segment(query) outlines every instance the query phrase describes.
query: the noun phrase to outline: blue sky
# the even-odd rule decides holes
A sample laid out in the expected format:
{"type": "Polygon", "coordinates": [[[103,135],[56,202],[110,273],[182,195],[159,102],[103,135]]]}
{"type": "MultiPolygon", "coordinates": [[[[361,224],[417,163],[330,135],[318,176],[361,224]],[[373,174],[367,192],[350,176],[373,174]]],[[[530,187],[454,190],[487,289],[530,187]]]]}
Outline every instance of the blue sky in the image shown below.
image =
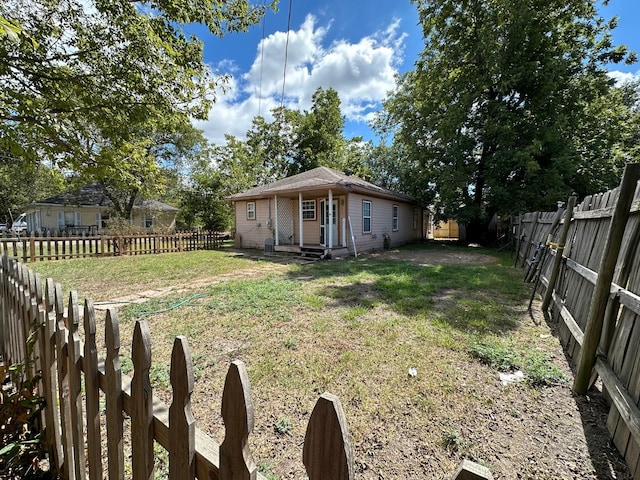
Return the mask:
{"type": "MultiPolygon", "coordinates": [[[[367,124],[387,94],[395,85],[394,75],[411,69],[423,46],[416,10],[409,0],[292,0],[284,105],[290,108],[309,109],[313,92],[319,87],[337,89],[342,103],[342,111],[346,118],[345,137],[359,136],[377,141],[367,124]]],[[[251,121],[258,113],[270,119],[269,111],[281,102],[290,0],[280,0],[277,12],[268,11],[263,24],[256,25],[247,33],[228,35],[221,39],[207,35],[205,29],[197,29],[193,32],[205,41],[205,60],[215,74],[229,74],[226,92],[217,92],[217,103],[213,106],[208,121],[195,123],[213,143],[223,144],[225,132],[242,138],[251,125],[251,121]]],[[[600,13],[607,19],[615,15],[619,17],[618,28],[613,32],[614,44],[623,43],[640,53],[640,36],[637,31],[640,18],[640,0],[610,0],[608,7],[600,6],[600,13]]],[[[640,64],[610,66],[614,76],[621,79],[640,75],[640,64]]]]}

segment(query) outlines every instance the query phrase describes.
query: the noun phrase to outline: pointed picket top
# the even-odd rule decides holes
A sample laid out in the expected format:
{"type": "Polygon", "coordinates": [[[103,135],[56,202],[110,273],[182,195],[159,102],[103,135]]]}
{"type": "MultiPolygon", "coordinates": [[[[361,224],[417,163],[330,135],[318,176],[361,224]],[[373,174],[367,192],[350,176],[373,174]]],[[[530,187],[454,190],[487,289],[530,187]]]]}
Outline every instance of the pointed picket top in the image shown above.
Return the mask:
{"type": "Polygon", "coordinates": [[[151,365],[151,344],[149,328],[145,321],[137,320],[134,330],[132,349],[132,359],[134,367],[134,375],[132,381],[132,395],[133,409],[131,429],[132,435],[133,477],[142,480],[152,480],[154,476],[153,431],[153,406],[152,389],[149,378],[149,373],[151,365]]]}
{"type": "Polygon", "coordinates": [[[69,298],[67,310],[68,312],[67,316],[69,325],[68,326],[70,337],[69,341],[70,355],[73,351],[73,356],[71,359],[74,364],[78,361],[80,354],[78,347],[80,346],[80,340],[78,331],[79,323],[79,312],[77,291],[73,290],[69,294],[69,298]]]}
{"type": "Polygon", "coordinates": [[[96,342],[96,325],[94,305],[92,299],[85,299],[83,316],[85,337],[84,353],[85,391],[86,415],[87,420],[86,430],[88,446],[87,450],[89,470],[89,479],[94,480],[102,480],[102,456],[100,414],[99,401],[100,403],[98,372],[98,356],[96,342]]]}
{"type": "Polygon", "coordinates": [[[306,468],[309,480],[352,480],[354,476],[352,451],[348,433],[346,418],[338,397],[330,393],[323,393],[315,405],[308,425],[303,448],[303,463],[306,468]]]}
{"type": "Polygon", "coordinates": [[[119,354],[120,344],[119,325],[116,310],[108,307],[105,319],[105,341],[107,362],[113,365],[117,364],[118,370],[120,367],[119,354]]]}
{"type": "Polygon", "coordinates": [[[222,415],[225,427],[225,438],[220,447],[220,476],[221,480],[231,479],[236,480],[254,480],[257,476],[257,469],[248,446],[248,436],[254,429],[254,412],[249,379],[244,362],[237,360],[231,363],[226,377],[222,401],[222,415]]]}
{"type": "Polygon", "coordinates": [[[124,443],[123,428],[123,405],[121,371],[121,366],[119,358],[120,341],[118,320],[115,308],[109,308],[106,313],[105,324],[105,346],[106,350],[105,373],[107,387],[105,391],[106,415],[106,423],[109,434],[107,438],[108,478],[113,479],[124,479],[124,460],[123,447],[124,443]]]}
{"type": "Polygon", "coordinates": [[[47,312],[52,312],[55,307],[55,284],[53,278],[46,278],[45,283],[45,293],[44,297],[45,305],[47,312]]]}
{"type": "Polygon", "coordinates": [[[169,423],[171,434],[169,440],[169,480],[177,480],[181,479],[190,480],[195,478],[195,421],[191,408],[191,397],[194,387],[194,376],[191,356],[186,337],[178,336],[174,342],[171,359],[170,381],[172,386],[173,398],[169,411],[169,423]]]}
{"type": "Polygon", "coordinates": [[[32,296],[32,300],[34,300],[36,304],[41,304],[43,296],[42,295],[42,284],[41,280],[40,275],[30,270],[29,271],[29,279],[30,291],[32,296]]]}
{"type": "Polygon", "coordinates": [[[62,331],[66,327],[64,319],[64,299],[62,287],[61,283],[56,283],[54,288],[55,294],[55,305],[56,319],[58,326],[58,330],[62,331]]]}

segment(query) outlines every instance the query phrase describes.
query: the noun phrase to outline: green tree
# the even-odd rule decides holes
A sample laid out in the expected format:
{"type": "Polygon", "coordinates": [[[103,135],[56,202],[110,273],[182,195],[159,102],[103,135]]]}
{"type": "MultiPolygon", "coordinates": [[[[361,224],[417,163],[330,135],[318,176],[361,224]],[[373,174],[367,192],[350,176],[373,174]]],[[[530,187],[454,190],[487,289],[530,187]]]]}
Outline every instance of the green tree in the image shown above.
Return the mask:
{"type": "Polygon", "coordinates": [[[21,209],[33,202],[63,192],[66,185],[65,179],[60,170],[50,168],[46,165],[41,163],[34,163],[0,154],[0,222],[4,223],[10,220],[9,211],[14,217],[21,213],[21,209]]]}
{"type": "Polygon", "coordinates": [[[201,160],[192,172],[189,185],[183,191],[181,201],[181,220],[188,228],[199,227],[212,231],[225,231],[231,226],[233,213],[232,206],[225,200],[226,192],[224,179],[219,170],[211,165],[208,160],[201,160]]]}
{"type": "Polygon", "coordinates": [[[213,75],[202,59],[203,42],[183,32],[182,25],[193,23],[204,23],[212,33],[221,36],[228,32],[242,31],[257,22],[267,6],[250,6],[248,0],[230,0],[223,2],[207,0],[161,0],[157,2],[132,2],[128,0],[97,0],[89,4],[75,0],[8,0],[0,3],[0,19],[4,20],[0,37],[0,134],[0,149],[12,157],[25,159],[35,163],[44,157],[64,170],[87,179],[107,179],[128,191],[148,189],[160,191],[159,168],[164,164],[157,137],[188,131],[191,119],[205,119],[214,98],[214,88],[226,79],[213,75]],[[17,34],[32,41],[16,41],[11,25],[22,28],[17,34]]]}
{"type": "Polygon", "coordinates": [[[332,88],[325,90],[320,86],[312,95],[312,106],[309,112],[305,111],[298,126],[297,146],[290,175],[300,173],[321,166],[334,166],[343,157],[345,146],[345,140],[343,136],[344,118],[341,113],[339,94],[332,88]]]}
{"type": "MultiPolygon", "coordinates": [[[[578,166],[582,163],[575,133],[579,126],[592,124],[594,113],[604,111],[590,106],[610,94],[612,84],[603,67],[606,62],[634,61],[624,47],[613,47],[609,34],[616,21],[606,22],[597,16],[593,2],[586,0],[472,0],[461,2],[454,0],[415,0],[426,43],[415,69],[399,78],[397,91],[385,102],[385,112],[378,124],[382,129],[393,132],[395,141],[402,146],[416,182],[414,189],[423,188],[426,203],[433,202],[440,213],[466,224],[470,240],[478,240],[493,214],[550,208],[573,191],[591,172],[578,166]]],[[[614,132],[609,144],[616,141],[621,132],[614,132]]]]}
{"type": "Polygon", "coordinates": [[[255,183],[259,185],[291,175],[295,168],[295,158],[297,154],[298,131],[302,120],[301,112],[282,107],[278,107],[271,112],[275,120],[268,122],[261,116],[254,118],[251,129],[247,133],[246,144],[257,165],[252,165],[248,172],[255,173],[255,169],[258,164],[262,166],[262,173],[256,176],[255,183]]]}

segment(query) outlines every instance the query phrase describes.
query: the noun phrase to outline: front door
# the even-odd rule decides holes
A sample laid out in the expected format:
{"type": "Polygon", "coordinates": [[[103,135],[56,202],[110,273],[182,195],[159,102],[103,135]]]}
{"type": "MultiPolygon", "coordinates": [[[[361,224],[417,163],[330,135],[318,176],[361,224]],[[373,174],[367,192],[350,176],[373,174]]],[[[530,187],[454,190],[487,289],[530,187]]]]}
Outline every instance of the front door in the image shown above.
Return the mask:
{"type": "MultiPolygon", "coordinates": [[[[328,227],[330,222],[329,209],[329,202],[323,199],[320,203],[321,218],[320,229],[320,244],[324,246],[329,246],[329,229],[328,227]]],[[[331,218],[332,243],[331,247],[335,247],[338,246],[338,206],[337,200],[333,200],[332,205],[332,220],[331,218]]]]}

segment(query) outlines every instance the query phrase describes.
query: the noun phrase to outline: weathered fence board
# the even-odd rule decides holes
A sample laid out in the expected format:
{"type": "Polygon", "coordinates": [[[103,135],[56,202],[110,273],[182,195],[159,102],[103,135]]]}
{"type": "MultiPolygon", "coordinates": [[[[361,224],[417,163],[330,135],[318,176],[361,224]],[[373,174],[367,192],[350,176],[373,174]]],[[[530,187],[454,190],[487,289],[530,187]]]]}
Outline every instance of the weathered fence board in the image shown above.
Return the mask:
{"type": "Polygon", "coordinates": [[[71,236],[38,236],[32,235],[19,238],[0,238],[0,253],[14,259],[25,263],[39,261],[61,260],[77,258],[130,255],[141,255],[215,249],[221,248],[226,235],[216,232],[182,232],[169,235],[160,235],[150,234],[146,235],[75,237],[71,236]]]}
{"type": "MultiPolygon", "coordinates": [[[[577,362],[580,368],[573,388],[581,394],[598,373],[603,381],[604,393],[612,402],[607,425],[614,443],[625,458],[636,479],[640,479],[640,346],[640,214],[640,165],[627,165],[625,179],[619,188],[607,192],[586,197],[574,211],[563,251],[558,251],[560,265],[555,282],[542,282],[541,288],[550,299],[551,317],[558,325],[559,336],[567,354],[577,362]]],[[[527,213],[520,218],[541,218],[545,215],[527,213]]],[[[544,240],[540,236],[530,238],[530,242],[540,242],[544,240]]]]}

